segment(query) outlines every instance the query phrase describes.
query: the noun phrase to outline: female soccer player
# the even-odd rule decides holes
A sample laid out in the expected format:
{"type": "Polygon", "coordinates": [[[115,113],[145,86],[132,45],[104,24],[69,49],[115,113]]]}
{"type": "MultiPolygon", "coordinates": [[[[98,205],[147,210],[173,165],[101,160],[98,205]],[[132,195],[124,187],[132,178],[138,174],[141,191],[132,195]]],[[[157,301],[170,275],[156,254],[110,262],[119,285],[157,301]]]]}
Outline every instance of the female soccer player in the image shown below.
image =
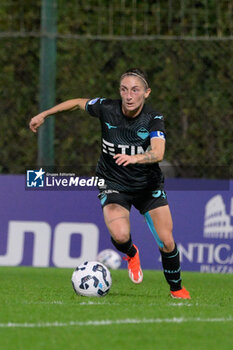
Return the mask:
{"type": "Polygon", "coordinates": [[[41,113],[31,119],[30,124],[31,129],[34,133],[47,117],[56,113],[69,110],[82,109],[87,111],[91,116],[99,118],[102,131],[102,152],[97,167],[96,175],[100,178],[105,179],[105,187],[100,189],[99,197],[102,206],[106,225],[110,233],[113,245],[120,251],[127,255],[129,277],[135,283],[141,283],[143,279],[143,274],[140,264],[139,251],[132,241],[129,216],[131,205],[135,206],[145,218],[159,247],[165,277],[170,287],[170,295],[175,298],[190,299],[189,293],[181,284],[181,273],[179,253],[172,234],[172,219],[163,185],[164,178],[158,164],[163,158],[165,150],[165,140],[166,136],[163,116],[144,103],[151,93],[146,75],[139,69],[133,68],[125,72],[120,79],[120,100],[114,100],[102,98],[89,99],[81,98],[69,100],[57,105],[52,108],[41,113]]]}

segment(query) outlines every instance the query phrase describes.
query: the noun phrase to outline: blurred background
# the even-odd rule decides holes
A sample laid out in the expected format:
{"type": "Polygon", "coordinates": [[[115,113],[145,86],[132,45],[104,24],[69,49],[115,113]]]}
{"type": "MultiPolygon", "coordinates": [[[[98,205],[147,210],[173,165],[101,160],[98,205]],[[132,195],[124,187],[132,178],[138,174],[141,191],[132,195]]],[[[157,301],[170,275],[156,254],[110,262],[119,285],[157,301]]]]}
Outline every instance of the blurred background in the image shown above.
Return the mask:
{"type": "MultiPolygon", "coordinates": [[[[174,224],[174,235],[179,248],[183,270],[191,271],[232,273],[233,205],[233,176],[232,172],[233,138],[233,104],[232,91],[233,73],[232,24],[233,0],[140,0],[68,0],[1,0],[0,6],[0,199],[0,266],[74,267],[86,260],[95,260],[97,253],[111,246],[108,232],[105,226],[96,191],[83,190],[79,188],[69,191],[37,191],[26,187],[26,170],[39,169],[74,173],[78,176],[92,176],[100,153],[100,128],[98,120],[80,111],[64,113],[48,118],[36,135],[30,131],[28,125],[32,116],[65,100],[79,97],[88,98],[100,97],[119,98],[119,78],[124,71],[133,67],[139,67],[147,72],[152,92],[148,102],[165,116],[167,135],[165,160],[162,164],[166,177],[165,188],[168,193],[174,224]]],[[[132,208],[131,215],[131,227],[135,243],[141,248],[140,253],[143,269],[161,269],[160,255],[155,246],[153,237],[145,226],[144,218],[132,208]]]]}
{"type": "Polygon", "coordinates": [[[139,67],[147,72],[152,91],[149,103],[166,116],[167,139],[166,162],[175,168],[174,176],[194,176],[209,178],[231,178],[230,172],[233,150],[233,110],[232,87],[233,77],[232,50],[233,28],[232,20],[233,4],[232,0],[143,0],[111,0],[42,0],[1,0],[0,7],[0,126],[0,174],[23,174],[26,168],[44,165],[55,167],[71,166],[74,170],[82,168],[86,175],[92,175],[92,170],[98,160],[100,149],[100,129],[98,121],[79,111],[61,114],[49,120],[40,131],[39,137],[35,136],[28,128],[29,119],[41,111],[65,100],[80,97],[88,98],[99,97],[118,98],[119,77],[128,68],[139,67]]]}

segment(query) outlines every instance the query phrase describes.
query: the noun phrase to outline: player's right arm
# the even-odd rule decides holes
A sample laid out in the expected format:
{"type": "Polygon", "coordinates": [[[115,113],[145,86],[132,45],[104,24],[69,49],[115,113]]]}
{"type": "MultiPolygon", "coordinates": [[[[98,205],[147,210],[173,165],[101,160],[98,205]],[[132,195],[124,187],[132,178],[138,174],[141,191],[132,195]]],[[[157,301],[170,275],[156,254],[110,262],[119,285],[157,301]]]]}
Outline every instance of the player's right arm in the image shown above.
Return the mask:
{"type": "Polygon", "coordinates": [[[32,118],[29,124],[30,129],[35,133],[36,133],[38,128],[44,123],[45,118],[46,118],[51,115],[53,115],[60,112],[67,111],[72,111],[78,109],[85,110],[86,104],[89,100],[90,99],[81,98],[77,98],[79,99],[74,99],[68,100],[53,107],[40,113],[32,118]]]}

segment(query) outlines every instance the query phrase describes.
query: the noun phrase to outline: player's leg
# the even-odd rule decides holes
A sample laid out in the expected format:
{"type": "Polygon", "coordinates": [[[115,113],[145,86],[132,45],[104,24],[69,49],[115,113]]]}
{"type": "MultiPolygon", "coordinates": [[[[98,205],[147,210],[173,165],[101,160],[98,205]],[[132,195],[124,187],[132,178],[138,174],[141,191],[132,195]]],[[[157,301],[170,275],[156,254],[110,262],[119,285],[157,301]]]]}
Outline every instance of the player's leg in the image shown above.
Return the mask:
{"type": "Polygon", "coordinates": [[[133,244],[130,232],[129,210],[122,206],[116,203],[108,203],[103,208],[104,219],[107,227],[111,235],[111,240],[115,247],[120,251],[126,254],[128,263],[129,276],[134,283],[141,283],[143,278],[143,274],[141,269],[138,248],[133,244]]]}
{"type": "Polygon", "coordinates": [[[151,230],[159,246],[160,251],[162,260],[162,264],[165,277],[170,287],[171,292],[171,296],[177,298],[190,298],[189,293],[182,287],[180,259],[179,252],[173,238],[172,230],[173,228],[172,218],[168,204],[149,210],[145,215],[146,219],[151,230]]]}
{"type": "Polygon", "coordinates": [[[128,249],[125,251],[124,247],[122,251],[122,252],[127,253],[128,253],[132,246],[132,244],[128,242],[132,241],[131,240],[130,229],[129,210],[128,210],[122,206],[116,203],[111,203],[104,206],[103,211],[105,223],[110,233],[112,241],[113,241],[115,245],[119,245],[119,248],[127,246],[128,249]]]}
{"type": "Polygon", "coordinates": [[[175,243],[173,237],[172,231],[173,229],[173,225],[171,213],[168,205],[164,205],[153,209],[148,211],[145,215],[145,217],[150,228],[153,232],[152,232],[159,246],[160,250],[166,253],[169,253],[173,251],[175,247],[175,243]]]}

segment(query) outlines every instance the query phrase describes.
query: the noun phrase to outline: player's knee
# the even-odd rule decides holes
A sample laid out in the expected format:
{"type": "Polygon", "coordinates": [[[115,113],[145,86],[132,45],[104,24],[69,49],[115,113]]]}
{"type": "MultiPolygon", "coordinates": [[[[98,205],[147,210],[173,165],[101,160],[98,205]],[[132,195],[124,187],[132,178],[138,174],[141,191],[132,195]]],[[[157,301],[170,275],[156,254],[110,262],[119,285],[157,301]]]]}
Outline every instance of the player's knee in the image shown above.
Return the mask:
{"type": "Polygon", "coordinates": [[[167,237],[169,238],[164,239],[163,243],[164,245],[164,250],[167,252],[172,252],[174,250],[175,244],[174,239],[171,237],[167,237]]]}
{"type": "Polygon", "coordinates": [[[128,241],[130,237],[130,227],[127,220],[122,220],[122,219],[120,220],[116,220],[109,225],[108,224],[108,228],[115,242],[117,242],[119,245],[128,241]]]}
{"type": "Polygon", "coordinates": [[[130,237],[130,234],[128,230],[124,228],[121,228],[116,231],[118,232],[114,232],[113,231],[112,236],[114,240],[117,244],[122,244],[128,241],[130,237]]]}

